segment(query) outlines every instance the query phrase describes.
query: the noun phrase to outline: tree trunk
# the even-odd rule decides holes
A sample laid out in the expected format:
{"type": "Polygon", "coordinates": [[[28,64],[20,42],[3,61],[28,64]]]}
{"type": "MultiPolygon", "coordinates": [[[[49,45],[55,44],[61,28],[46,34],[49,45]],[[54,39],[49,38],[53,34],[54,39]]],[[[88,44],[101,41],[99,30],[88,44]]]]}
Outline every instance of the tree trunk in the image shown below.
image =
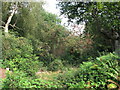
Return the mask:
{"type": "Polygon", "coordinates": [[[10,15],[11,16],[9,16],[4,28],[5,36],[8,35],[8,29],[10,28],[8,28],[14,14],[17,9],[17,2],[10,15]]]}
{"type": "Polygon", "coordinates": [[[115,32],[114,34],[115,40],[115,52],[119,57],[120,55],[120,33],[119,32],[115,32]]]}
{"type": "Polygon", "coordinates": [[[115,52],[119,57],[120,55],[120,38],[119,40],[115,40],[115,52]]]}

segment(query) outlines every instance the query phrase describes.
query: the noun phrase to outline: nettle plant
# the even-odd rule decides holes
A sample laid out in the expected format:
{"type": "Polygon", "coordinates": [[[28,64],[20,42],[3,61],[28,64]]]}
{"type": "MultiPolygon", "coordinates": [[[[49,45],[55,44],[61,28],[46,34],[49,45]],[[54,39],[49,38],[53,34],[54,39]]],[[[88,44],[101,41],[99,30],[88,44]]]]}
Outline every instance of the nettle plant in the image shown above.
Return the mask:
{"type": "MultiPolygon", "coordinates": [[[[118,83],[120,79],[119,74],[120,76],[120,66],[118,64],[118,60],[120,57],[119,57],[116,55],[111,53],[100,57],[99,57],[92,61],[84,62],[80,66],[79,70],[76,70],[78,71],[72,73],[72,76],[71,78],[70,76],[66,78],[63,78],[67,76],[65,74],[60,76],[59,77],[58,79],[65,85],[67,86],[65,87],[72,88],[100,88],[102,89],[114,87],[115,88],[119,87],[119,84],[118,83]]],[[[68,72],[69,76],[71,73],[69,72],[68,72]]]]}
{"type": "Polygon", "coordinates": [[[4,89],[5,88],[30,88],[31,87],[31,83],[32,79],[29,77],[25,77],[27,76],[26,73],[22,72],[23,71],[14,70],[14,74],[12,71],[12,73],[8,72],[6,74],[6,78],[4,79],[3,80],[2,88],[4,89]]]}
{"type": "Polygon", "coordinates": [[[97,60],[99,64],[100,67],[101,65],[101,68],[99,68],[100,71],[104,73],[104,75],[108,76],[109,78],[105,81],[108,82],[107,87],[110,88],[118,88],[116,87],[120,88],[119,81],[120,83],[120,68],[119,64],[120,60],[119,62],[120,57],[114,54],[110,53],[110,54],[103,56],[102,55],[99,59],[98,57],[97,60]]]}
{"type": "Polygon", "coordinates": [[[12,73],[7,72],[6,77],[3,81],[2,87],[3,89],[6,88],[17,88],[15,89],[19,88],[17,89],[22,88],[62,88],[62,85],[59,84],[59,82],[53,81],[44,80],[40,78],[38,78],[28,77],[26,73],[22,72],[23,71],[14,70],[14,74],[12,73]]]}
{"type": "Polygon", "coordinates": [[[14,57],[14,59],[10,59],[10,61],[7,61],[8,68],[9,66],[11,70],[12,70],[16,69],[25,72],[23,73],[27,73],[27,75],[34,76],[35,75],[35,71],[36,73],[41,66],[42,68],[42,63],[38,62],[38,57],[37,57],[34,55],[29,56],[28,54],[25,58],[24,56],[24,58],[18,55],[19,56],[14,57]]]}
{"type": "MultiPolygon", "coordinates": [[[[105,86],[109,84],[110,80],[111,82],[112,83],[118,86],[118,84],[116,83],[114,83],[111,81],[118,82],[118,80],[120,72],[120,67],[118,63],[119,62],[118,60],[120,57],[119,57],[116,55],[111,53],[107,55],[106,55],[96,58],[97,59],[92,62],[84,62],[80,67],[81,70],[79,71],[83,72],[83,76],[84,78],[82,79],[88,83],[86,84],[90,86],[88,87],[101,87],[105,88],[105,86]]],[[[79,76],[81,76],[80,74],[79,76]]]]}
{"type": "MultiPolygon", "coordinates": [[[[120,57],[119,57],[116,55],[111,53],[97,58],[96,59],[96,60],[88,62],[84,62],[81,66],[80,64],[80,70],[79,77],[81,77],[84,82],[85,80],[87,87],[93,87],[97,88],[98,87],[103,88],[107,87],[105,86],[108,85],[110,81],[118,82],[118,80],[120,72],[120,66],[118,64],[118,60],[120,57]]],[[[118,86],[118,84],[111,82],[114,84],[118,86]]]]}

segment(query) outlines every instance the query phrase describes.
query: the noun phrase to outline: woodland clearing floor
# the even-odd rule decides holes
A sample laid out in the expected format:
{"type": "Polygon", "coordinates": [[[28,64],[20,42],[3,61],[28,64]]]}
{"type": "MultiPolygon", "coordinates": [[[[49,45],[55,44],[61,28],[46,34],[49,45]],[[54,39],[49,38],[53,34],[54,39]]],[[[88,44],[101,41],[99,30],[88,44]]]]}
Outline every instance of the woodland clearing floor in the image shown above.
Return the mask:
{"type": "MultiPolygon", "coordinates": [[[[64,73],[65,72],[67,71],[63,71],[59,70],[57,71],[39,71],[35,74],[40,78],[46,80],[53,80],[59,75],[64,73]]],[[[70,70],[78,70],[78,68],[70,68],[70,70]]]]}

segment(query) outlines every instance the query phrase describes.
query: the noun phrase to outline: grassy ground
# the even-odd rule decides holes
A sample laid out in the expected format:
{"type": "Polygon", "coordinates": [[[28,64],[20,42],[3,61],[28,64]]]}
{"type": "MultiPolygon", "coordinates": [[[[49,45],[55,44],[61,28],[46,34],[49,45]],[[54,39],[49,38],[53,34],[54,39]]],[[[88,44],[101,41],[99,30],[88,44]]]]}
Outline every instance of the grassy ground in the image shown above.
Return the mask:
{"type": "MultiPolygon", "coordinates": [[[[58,70],[60,71],[53,71],[55,72],[49,71],[40,72],[40,71],[36,73],[37,76],[42,79],[47,80],[54,80],[59,74],[63,74],[69,70],[63,70],[65,71],[58,70]]],[[[79,69],[77,68],[69,68],[70,72],[71,70],[76,71],[79,69]]]]}
{"type": "Polygon", "coordinates": [[[60,72],[61,74],[61,71],[52,72],[50,71],[47,71],[43,72],[37,72],[37,76],[42,79],[47,80],[52,80],[59,75],[60,72]]]}

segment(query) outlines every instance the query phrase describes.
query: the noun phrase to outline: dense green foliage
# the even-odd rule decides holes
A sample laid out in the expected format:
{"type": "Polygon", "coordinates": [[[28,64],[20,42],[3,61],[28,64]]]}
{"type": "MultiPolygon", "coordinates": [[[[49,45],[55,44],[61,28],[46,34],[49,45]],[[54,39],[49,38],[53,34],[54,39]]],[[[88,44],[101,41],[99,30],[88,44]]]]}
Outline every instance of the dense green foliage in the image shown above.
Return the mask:
{"type": "Polygon", "coordinates": [[[64,69],[63,68],[63,64],[61,60],[57,59],[55,59],[55,60],[51,62],[49,66],[49,70],[56,71],[64,69]]]}
{"type": "Polygon", "coordinates": [[[29,75],[34,75],[37,70],[41,67],[42,67],[42,62],[39,62],[38,60],[39,56],[38,58],[37,56],[33,54],[33,49],[31,43],[30,45],[30,40],[29,42],[26,38],[20,37],[16,38],[13,36],[8,36],[10,37],[5,37],[4,39],[3,46],[4,44],[3,51],[4,58],[3,63],[3,68],[8,68],[9,66],[10,70],[18,69],[22,71],[27,73],[29,75]]]}
{"type": "Polygon", "coordinates": [[[85,33],[88,32],[90,32],[88,33],[94,37],[92,38],[95,44],[93,44],[96,49],[96,50],[103,51],[107,50],[110,51],[114,51],[115,47],[115,40],[118,39],[119,39],[120,33],[119,27],[120,25],[119,15],[120,11],[119,9],[120,7],[120,2],[61,2],[60,1],[59,6],[61,6],[61,14],[67,15],[65,16],[68,17],[69,21],[74,21],[75,19],[77,23],[85,22],[86,26],[85,33]],[[102,38],[99,38],[100,37],[102,38]]]}
{"type": "Polygon", "coordinates": [[[2,68],[8,68],[11,70],[6,72],[6,78],[2,79],[2,85],[1,83],[2,88],[33,88],[64,88],[68,89],[73,88],[106,89],[120,88],[120,56],[114,53],[115,43],[117,39],[119,43],[119,38],[114,38],[114,33],[117,33],[119,36],[119,19],[118,15],[119,9],[119,2],[114,3],[110,3],[86,2],[87,3],[79,2],[74,3],[70,2],[60,4],[62,13],[67,15],[70,20],[76,19],[77,23],[85,22],[86,26],[84,32],[80,35],[75,35],[71,32],[61,25],[61,21],[56,15],[49,13],[44,10],[42,6],[43,2],[38,3],[28,2],[18,2],[17,4],[13,2],[3,2],[3,6],[2,10],[3,16],[2,20],[3,22],[2,26],[4,27],[10,15],[13,10],[16,4],[17,10],[13,15],[9,24],[8,29],[8,34],[6,35],[4,31],[2,36],[3,38],[3,60],[1,60],[2,64],[2,68]]]}
{"type": "Polygon", "coordinates": [[[111,53],[110,54],[99,57],[94,60],[87,62],[83,62],[83,65],[82,63],[77,71],[69,71],[59,76],[58,77],[59,80],[68,87],[71,88],[101,88],[101,89],[106,87],[109,82],[106,80],[112,80],[116,82],[119,82],[120,74],[120,67],[118,63],[119,62],[118,59],[120,59],[120,57],[117,56],[111,53]]]}
{"type": "Polygon", "coordinates": [[[58,82],[54,81],[47,81],[42,79],[38,79],[30,77],[25,77],[28,76],[24,73],[19,71],[14,71],[14,74],[8,72],[7,75],[6,79],[3,81],[3,88],[17,88],[15,89],[20,88],[61,88],[62,87],[58,82]]]}
{"type": "Polygon", "coordinates": [[[18,71],[14,71],[14,75],[13,73],[9,73],[8,72],[7,77],[4,81],[3,79],[4,84],[3,85],[6,89],[7,87],[12,88],[95,88],[104,89],[109,85],[108,89],[109,88],[111,87],[110,85],[116,86],[116,88],[118,87],[115,83],[120,83],[119,82],[120,78],[120,68],[118,59],[120,59],[117,55],[111,53],[106,55],[96,58],[94,63],[92,59],[92,61],[84,62],[80,66],[77,70],[70,70],[66,71],[63,73],[59,74],[59,76],[58,76],[51,81],[52,80],[47,80],[39,79],[32,77],[26,77],[26,74],[22,72],[18,71]],[[114,82],[116,82],[114,83],[111,83],[109,82],[110,80],[114,82]]]}

